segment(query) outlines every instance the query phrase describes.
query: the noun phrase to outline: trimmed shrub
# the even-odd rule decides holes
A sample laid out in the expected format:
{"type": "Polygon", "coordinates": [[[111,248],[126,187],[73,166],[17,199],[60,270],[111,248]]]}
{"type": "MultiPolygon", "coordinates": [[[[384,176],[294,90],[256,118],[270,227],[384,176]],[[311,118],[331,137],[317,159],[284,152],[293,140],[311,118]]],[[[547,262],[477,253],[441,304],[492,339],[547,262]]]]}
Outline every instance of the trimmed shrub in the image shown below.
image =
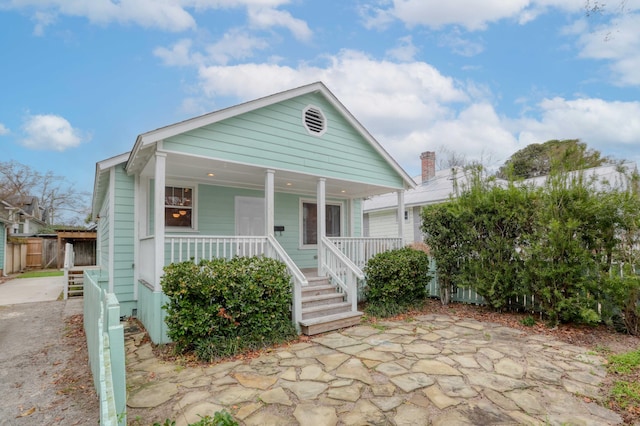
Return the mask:
{"type": "Polygon", "coordinates": [[[167,312],[168,335],[176,344],[176,350],[180,352],[195,350],[197,356],[204,360],[233,355],[243,351],[257,349],[288,340],[296,335],[291,319],[290,308],[292,301],[289,276],[283,263],[273,259],[260,257],[237,257],[230,260],[221,259],[203,260],[198,264],[188,261],[167,266],[161,283],[164,292],[170,300],[164,307],[167,312]]]}
{"type": "Polygon", "coordinates": [[[402,248],[377,254],[368,261],[364,271],[367,277],[365,292],[368,301],[367,312],[371,315],[384,317],[398,314],[412,308],[421,306],[428,295],[427,287],[431,279],[429,272],[429,256],[423,251],[413,249],[409,247],[402,248]]]}

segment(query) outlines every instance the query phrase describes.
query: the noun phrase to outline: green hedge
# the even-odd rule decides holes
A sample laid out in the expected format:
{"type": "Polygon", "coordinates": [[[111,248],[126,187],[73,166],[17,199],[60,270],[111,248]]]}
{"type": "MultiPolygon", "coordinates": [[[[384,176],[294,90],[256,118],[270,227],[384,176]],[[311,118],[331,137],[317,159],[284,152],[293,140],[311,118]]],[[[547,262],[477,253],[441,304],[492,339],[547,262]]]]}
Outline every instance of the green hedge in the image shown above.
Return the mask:
{"type": "Polygon", "coordinates": [[[198,264],[188,261],[167,266],[161,283],[164,292],[170,300],[164,307],[167,312],[168,335],[176,344],[176,350],[180,352],[194,350],[199,358],[206,360],[232,355],[245,350],[256,349],[287,340],[295,336],[290,310],[292,299],[290,287],[290,277],[283,263],[269,258],[255,257],[237,257],[230,260],[221,259],[203,260],[198,264]]]}
{"type": "Polygon", "coordinates": [[[471,288],[497,310],[518,306],[513,303],[517,296],[531,295],[550,324],[555,325],[560,322],[576,322],[590,324],[618,322],[630,333],[638,333],[640,328],[640,277],[637,270],[628,265],[640,265],[640,201],[637,173],[630,174],[627,186],[596,181],[586,172],[556,172],[547,177],[541,186],[532,186],[513,180],[506,186],[483,174],[482,169],[468,171],[466,183],[455,198],[445,203],[423,207],[422,229],[436,263],[440,286],[449,289],[454,285],[471,288]],[[618,268],[627,269],[620,274],[614,273],[618,268]]]}
{"type": "Polygon", "coordinates": [[[365,289],[365,294],[368,302],[367,307],[367,313],[374,316],[389,316],[398,314],[412,308],[421,306],[428,295],[427,287],[431,279],[429,272],[429,257],[425,252],[408,247],[377,254],[368,261],[364,271],[367,277],[367,285],[365,289]]]}

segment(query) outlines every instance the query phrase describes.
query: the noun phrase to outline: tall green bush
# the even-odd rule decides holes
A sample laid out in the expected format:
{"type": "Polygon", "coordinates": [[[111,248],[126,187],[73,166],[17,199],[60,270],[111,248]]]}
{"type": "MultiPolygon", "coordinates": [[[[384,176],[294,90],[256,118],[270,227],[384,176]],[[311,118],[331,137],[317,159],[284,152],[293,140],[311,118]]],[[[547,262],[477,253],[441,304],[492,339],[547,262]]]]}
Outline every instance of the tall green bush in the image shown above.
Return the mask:
{"type": "Polygon", "coordinates": [[[469,253],[470,233],[467,224],[469,220],[469,212],[465,211],[456,200],[443,203],[430,205],[423,208],[422,215],[422,231],[426,235],[425,242],[428,246],[431,255],[436,260],[436,273],[439,286],[441,304],[447,305],[450,301],[452,289],[455,283],[460,283],[461,267],[469,253]]]}
{"type": "Polygon", "coordinates": [[[168,336],[175,342],[177,351],[195,350],[200,358],[208,360],[222,356],[229,356],[246,349],[255,349],[291,338],[296,333],[291,321],[290,309],[291,303],[290,278],[283,263],[269,258],[255,257],[237,257],[230,260],[218,259],[202,261],[197,265],[189,261],[166,266],[161,285],[169,301],[164,307],[167,313],[168,336]]]}
{"type": "Polygon", "coordinates": [[[377,254],[368,261],[365,270],[367,281],[365,292],[368,301],[367,312],[375,316],[389,316],[401,313],[411,308],[420,306],[428,295],[427,287],[431,279],[429,272],[429,257],[425,252],[408,247],[377,254]]]}
{"type": "Polygon", "coordinates": [[[566,321],[597,323],[617,315],[630,324],[625,326],[628,331],[636,330],[640,316],[639,281],[636,270],[628,265],[640,266],[640,205],[636,174],[626,182],[597,182],[584,170],[566,172],[566,167],[559,163],[540,187],[527,186],[516,180],[503,185],[483,176],[480,167],[467,171],[465,182],[457,197],[445,203],[424,208],[422,229],[436,263],[439,283],[447,289],[453,285],[471,287],[494,308],[513,307],[515,296],[533,295],[540,308],[551,324],[566,321]],[[623,277],[609,272],[621,265],[627,270],[623,277]]]}

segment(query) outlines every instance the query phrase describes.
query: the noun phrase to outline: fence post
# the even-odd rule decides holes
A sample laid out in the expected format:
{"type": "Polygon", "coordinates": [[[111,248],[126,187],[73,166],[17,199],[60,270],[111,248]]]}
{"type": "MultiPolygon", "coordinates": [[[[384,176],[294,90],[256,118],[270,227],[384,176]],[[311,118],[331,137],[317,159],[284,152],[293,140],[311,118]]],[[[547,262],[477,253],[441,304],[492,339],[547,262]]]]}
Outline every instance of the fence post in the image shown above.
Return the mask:
{"type": "Polygon", "coordinates": [[[69,282],[69,271],[74,265],[74,258],[73,245],[69,243],[66,243],[65,246],[64,271],[64,280],[63,297],[65,300],[68,299],[69,282]]]}

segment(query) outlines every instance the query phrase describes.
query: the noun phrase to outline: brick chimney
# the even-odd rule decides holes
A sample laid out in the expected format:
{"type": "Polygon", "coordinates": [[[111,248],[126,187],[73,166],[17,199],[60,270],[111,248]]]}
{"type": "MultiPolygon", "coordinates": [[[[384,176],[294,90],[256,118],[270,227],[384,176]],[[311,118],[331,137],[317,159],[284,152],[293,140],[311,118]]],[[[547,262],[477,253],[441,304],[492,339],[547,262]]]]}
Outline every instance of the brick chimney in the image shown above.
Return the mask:
{"type": "Polygon", "coordinates": [[[422,182],[424,182],[434,177],[435,177],[435,152],[431,151],[426,151],[421,154],[420,158],[422,162],[422,182]]]}

